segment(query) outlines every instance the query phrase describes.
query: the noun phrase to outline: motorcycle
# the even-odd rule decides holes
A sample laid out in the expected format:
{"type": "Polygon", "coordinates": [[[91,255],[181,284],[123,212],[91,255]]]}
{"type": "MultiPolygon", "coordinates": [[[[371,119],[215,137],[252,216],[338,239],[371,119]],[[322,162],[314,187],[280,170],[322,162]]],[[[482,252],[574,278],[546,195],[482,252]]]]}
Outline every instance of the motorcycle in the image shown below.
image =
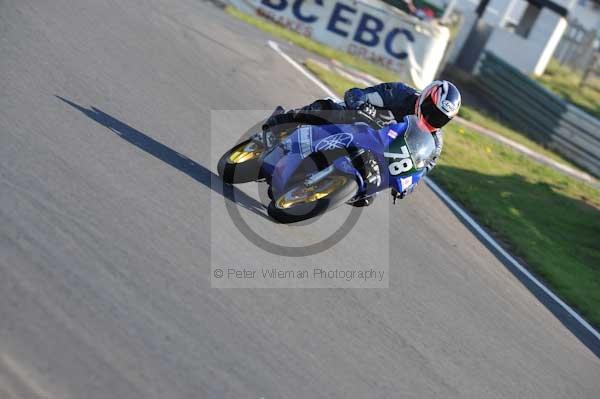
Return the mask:
{"type": "MultiPolygon", "coordinates": [[[[371,197],[380,191],[391,188],[393,193],[411,192],[426,173],[425,167],[436,151],[433,137],[415,116],[411,115],[398,122],[391,118],[391,122],[375,126],[362,122],[348,124],[302,125],[283,137],[277,137],[269,130],[256,134],[236,145],[222,156],[218,164],[218,174],[226,184],[234,184],[255,181],[266,181],[269,186],[268,195],[271,200],[267,208],[269,216],[281,223],[294,223],[314,217],[345,203],[350,204],[371,197]],[[375,161],[374,167],[380,172],[376,182],[368,178],[365,166],[366,157],[375,161]]],[[[390,120],[389,115],[379,120],[390,120]]]]}

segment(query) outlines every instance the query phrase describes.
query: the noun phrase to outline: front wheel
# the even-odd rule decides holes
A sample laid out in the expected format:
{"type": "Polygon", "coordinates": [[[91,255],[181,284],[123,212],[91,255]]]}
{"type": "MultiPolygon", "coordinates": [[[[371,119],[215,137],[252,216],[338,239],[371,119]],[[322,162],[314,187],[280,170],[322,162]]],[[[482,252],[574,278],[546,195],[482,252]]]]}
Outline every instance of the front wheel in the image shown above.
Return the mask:
{"type": "Polygon", "coordinates": [[[354,178],[346,175],[336,174],[325,177],[321,180],[308,187],[302,182],[297,183],[286,189],[284,193],[274,196],[268,207],[268,214],[274,219],[282,223],[293,223],[309,219],[319,215],[347,201],[354,196],[358,190],[358,185],[354,178]]]}
{"type": "Polygon", "coordinates": [[[261,165],[261,157],[265,148],[263,144],[250,139],[242,142],[231,149],[224,154],[219,161],[218,166],[218,173],[225,183],[235,184],[236,183],[244,183],[254,181],[258,179],[261,165]]]}

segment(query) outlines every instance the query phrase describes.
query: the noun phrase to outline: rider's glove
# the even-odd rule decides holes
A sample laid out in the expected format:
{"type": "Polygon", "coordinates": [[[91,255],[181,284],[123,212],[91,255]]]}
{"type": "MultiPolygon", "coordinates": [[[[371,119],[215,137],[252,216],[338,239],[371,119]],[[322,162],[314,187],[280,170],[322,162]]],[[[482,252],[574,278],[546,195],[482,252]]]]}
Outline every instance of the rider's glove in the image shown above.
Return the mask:
{"type": "Polygon", "coordinates": [[[371,104],[367,102],[366,102],[359,106],[358,111],[359,116],[361,117],[369,123],[374,123],[376,122],[377,112],[376,108],[371,104]]]}
{"type": "Polygon", "coordinates": [[[379,110],[369,103],[365,101],[358,109],[358,114],[361,119],[366,122],[373,127],[377,128],[381,128],[387,125],[395,122],[393,114],[389,111],[379,110]]]}

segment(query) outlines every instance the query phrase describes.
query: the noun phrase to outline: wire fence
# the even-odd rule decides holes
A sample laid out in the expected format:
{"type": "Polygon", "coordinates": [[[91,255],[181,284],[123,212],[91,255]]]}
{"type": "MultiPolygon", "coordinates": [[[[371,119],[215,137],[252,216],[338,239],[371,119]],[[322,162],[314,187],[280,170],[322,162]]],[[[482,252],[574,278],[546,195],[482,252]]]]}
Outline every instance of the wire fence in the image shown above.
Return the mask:
{"type": "Polygon", "coordinates": [[[554,57],[559,63],[579,72],[590,74],[600,74],[598,63],[598,55],[600,51],[600,42],[597,30],[590,30],[575,21],[570,23],[567,29],[555,51],[554,57]]]}

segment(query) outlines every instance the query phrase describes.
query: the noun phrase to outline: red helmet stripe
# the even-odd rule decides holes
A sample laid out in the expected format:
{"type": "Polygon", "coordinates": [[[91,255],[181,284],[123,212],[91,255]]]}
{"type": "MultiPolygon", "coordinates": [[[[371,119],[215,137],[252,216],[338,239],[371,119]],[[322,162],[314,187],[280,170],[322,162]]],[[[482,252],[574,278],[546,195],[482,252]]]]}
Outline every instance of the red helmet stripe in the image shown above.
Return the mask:
{"type": "Polygon", "coordinates": [[[422,117],[419,119],[430,132],[433,133],[439,129],[436,128],[431,126],[428,122],[424,117],[422,117]]]}
{"type": "Polygon", "coordinates": [[[439,100],[440,91],[439,87],[435,87],[432,91],[431,97],[432,96],[433,103],[437,105],[439,100]]]}

